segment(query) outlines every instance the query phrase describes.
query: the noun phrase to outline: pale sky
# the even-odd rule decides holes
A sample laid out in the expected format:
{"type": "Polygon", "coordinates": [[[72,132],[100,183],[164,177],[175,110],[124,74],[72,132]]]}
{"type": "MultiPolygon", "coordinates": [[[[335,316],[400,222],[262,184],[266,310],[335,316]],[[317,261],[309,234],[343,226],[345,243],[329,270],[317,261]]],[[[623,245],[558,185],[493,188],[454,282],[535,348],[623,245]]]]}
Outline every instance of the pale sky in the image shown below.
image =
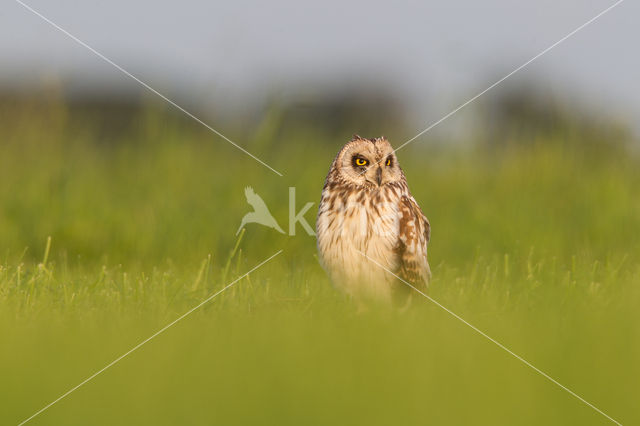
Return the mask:
{"type": "MultiPolygon", "coordinates": [[[[489,0],[481,2],[468,0],[379,2],[363,1],[339,1],[307,2],[288,0],[261,1],[214,1],[192,0],[168,2],[145,0],[23,0],[38,11],[155,88],[170,96],[191,97],[199,102],[221,99],[232,107],[249,103],[275,89],[345,85],[364,79],[388,84],[411,106],[414,113],[410,121],[418,132],[614,3],[610,0],[528,1],[489,0]]],[[[484,96],[491,96],[533,81],[559,95],[574,98],[598,112],[612,115],[637,128],[640,121],[640,62],[637,45],[640,38],[640,3],[627,0],[484,96]]],[[[77,90],[138,90],[137,84],[14,1],[5,0],[0,7],[0,81],[6,85],[30,85],[47,77],[60,76],[77,90]]]]}

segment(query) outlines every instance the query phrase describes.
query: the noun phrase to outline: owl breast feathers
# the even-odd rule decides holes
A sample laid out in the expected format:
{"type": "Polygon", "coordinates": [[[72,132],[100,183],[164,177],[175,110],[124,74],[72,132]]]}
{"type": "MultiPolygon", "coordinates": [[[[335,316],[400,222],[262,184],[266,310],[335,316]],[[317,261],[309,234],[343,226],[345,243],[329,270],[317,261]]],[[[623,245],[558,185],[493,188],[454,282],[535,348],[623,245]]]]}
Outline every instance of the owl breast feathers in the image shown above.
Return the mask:
{"type": "Polygon", "coordinates": [[[399,293],[405,293],[411,289],[396,276],[422,291],[427,287],[431,274],[427,258],[427,247],[430,237],[430,226],[429,222],[410,193],[404,174],[388,141],[383,138],[367,139],[356,136],[339,151],[332,164],[323,189],[316,225],[318,249],[321,261],[336,286],[355,298],[368,298],[389,300],[399,293]]]}

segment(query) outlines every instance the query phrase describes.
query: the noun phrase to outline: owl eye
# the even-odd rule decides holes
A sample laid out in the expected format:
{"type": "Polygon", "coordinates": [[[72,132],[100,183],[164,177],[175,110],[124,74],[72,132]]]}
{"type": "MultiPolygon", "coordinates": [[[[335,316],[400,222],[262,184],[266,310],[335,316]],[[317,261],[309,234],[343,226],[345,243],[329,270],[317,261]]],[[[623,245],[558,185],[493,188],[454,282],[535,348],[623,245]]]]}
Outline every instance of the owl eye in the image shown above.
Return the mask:
{"type": "Polygon", "coordinates": [[[392,162],[392,161],[391,157],[388,157],[385,163],[387,167],[388,166],[391,166],[392,162]]]}
{"type": "Polygon", "coordinates": [[[355,165],[358,166],[364,166],[368,164],[369,162],[368,160],[358,157],[357,156],[354,160],[355,165]]]}

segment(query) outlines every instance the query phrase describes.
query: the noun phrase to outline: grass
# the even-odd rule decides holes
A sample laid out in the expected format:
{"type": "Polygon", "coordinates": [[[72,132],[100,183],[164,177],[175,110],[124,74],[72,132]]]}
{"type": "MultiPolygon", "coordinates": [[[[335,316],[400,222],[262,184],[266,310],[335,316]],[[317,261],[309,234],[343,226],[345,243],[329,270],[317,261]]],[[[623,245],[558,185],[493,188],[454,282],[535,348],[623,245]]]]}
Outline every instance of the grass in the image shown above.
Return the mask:
{"type": "MultiPolygon", "coordinates": [[[[27,111],[4,123],[0,152],[0,323],[0,424],[17,424],[281,248],[282,254],[31,421],[35,424],[605,424],[608,420],[425,299],[417,299],[406,313],[377,309],[361,314],[331,286],[315,259],[315,240],[299,227],[293,237],[251,224],[238,238],[234,232],[247,210],[242,189],[250,184],[265,200],[282,227],[287,229],[288,186],[296,186],[298,209],[309,200],[317,203],[325,174],[341,142],[301,130],[275,138],[247,135],[247,147],[286,175],[282,179],[196,126],[151,111],[137,119],[133,128],[100,142],[90,123],[74,123],[62,106],[37,114],[27,111]]],[[[432,222],[431,262],[434,276],[429,295],[625,425],[639,422],[640,373],[640,239],[640,159],[616,144],[583,145],[579,135],[561,133],[491,148],[475,142],[454,152],[421,142],[398,153],[411,189],[432,222]]]]}

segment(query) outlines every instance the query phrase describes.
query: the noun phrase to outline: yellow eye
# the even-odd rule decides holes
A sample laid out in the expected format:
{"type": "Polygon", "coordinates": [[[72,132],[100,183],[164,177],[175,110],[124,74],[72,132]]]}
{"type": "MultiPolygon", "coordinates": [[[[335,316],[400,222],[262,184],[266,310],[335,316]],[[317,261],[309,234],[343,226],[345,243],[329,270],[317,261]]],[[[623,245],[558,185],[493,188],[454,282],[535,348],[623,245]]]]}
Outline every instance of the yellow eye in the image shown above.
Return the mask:
{"type": "Polygon", "coordinates": [[[391,158],[388,158],[386,161],[386,166],[391,166],[391,158]]]}
{"type": "Polygon", "coordinates": [[[360,158],[356,158],[355,163],[358,166],[364,166],[368,164],[368,161],[364,159],[360,158]]]}

